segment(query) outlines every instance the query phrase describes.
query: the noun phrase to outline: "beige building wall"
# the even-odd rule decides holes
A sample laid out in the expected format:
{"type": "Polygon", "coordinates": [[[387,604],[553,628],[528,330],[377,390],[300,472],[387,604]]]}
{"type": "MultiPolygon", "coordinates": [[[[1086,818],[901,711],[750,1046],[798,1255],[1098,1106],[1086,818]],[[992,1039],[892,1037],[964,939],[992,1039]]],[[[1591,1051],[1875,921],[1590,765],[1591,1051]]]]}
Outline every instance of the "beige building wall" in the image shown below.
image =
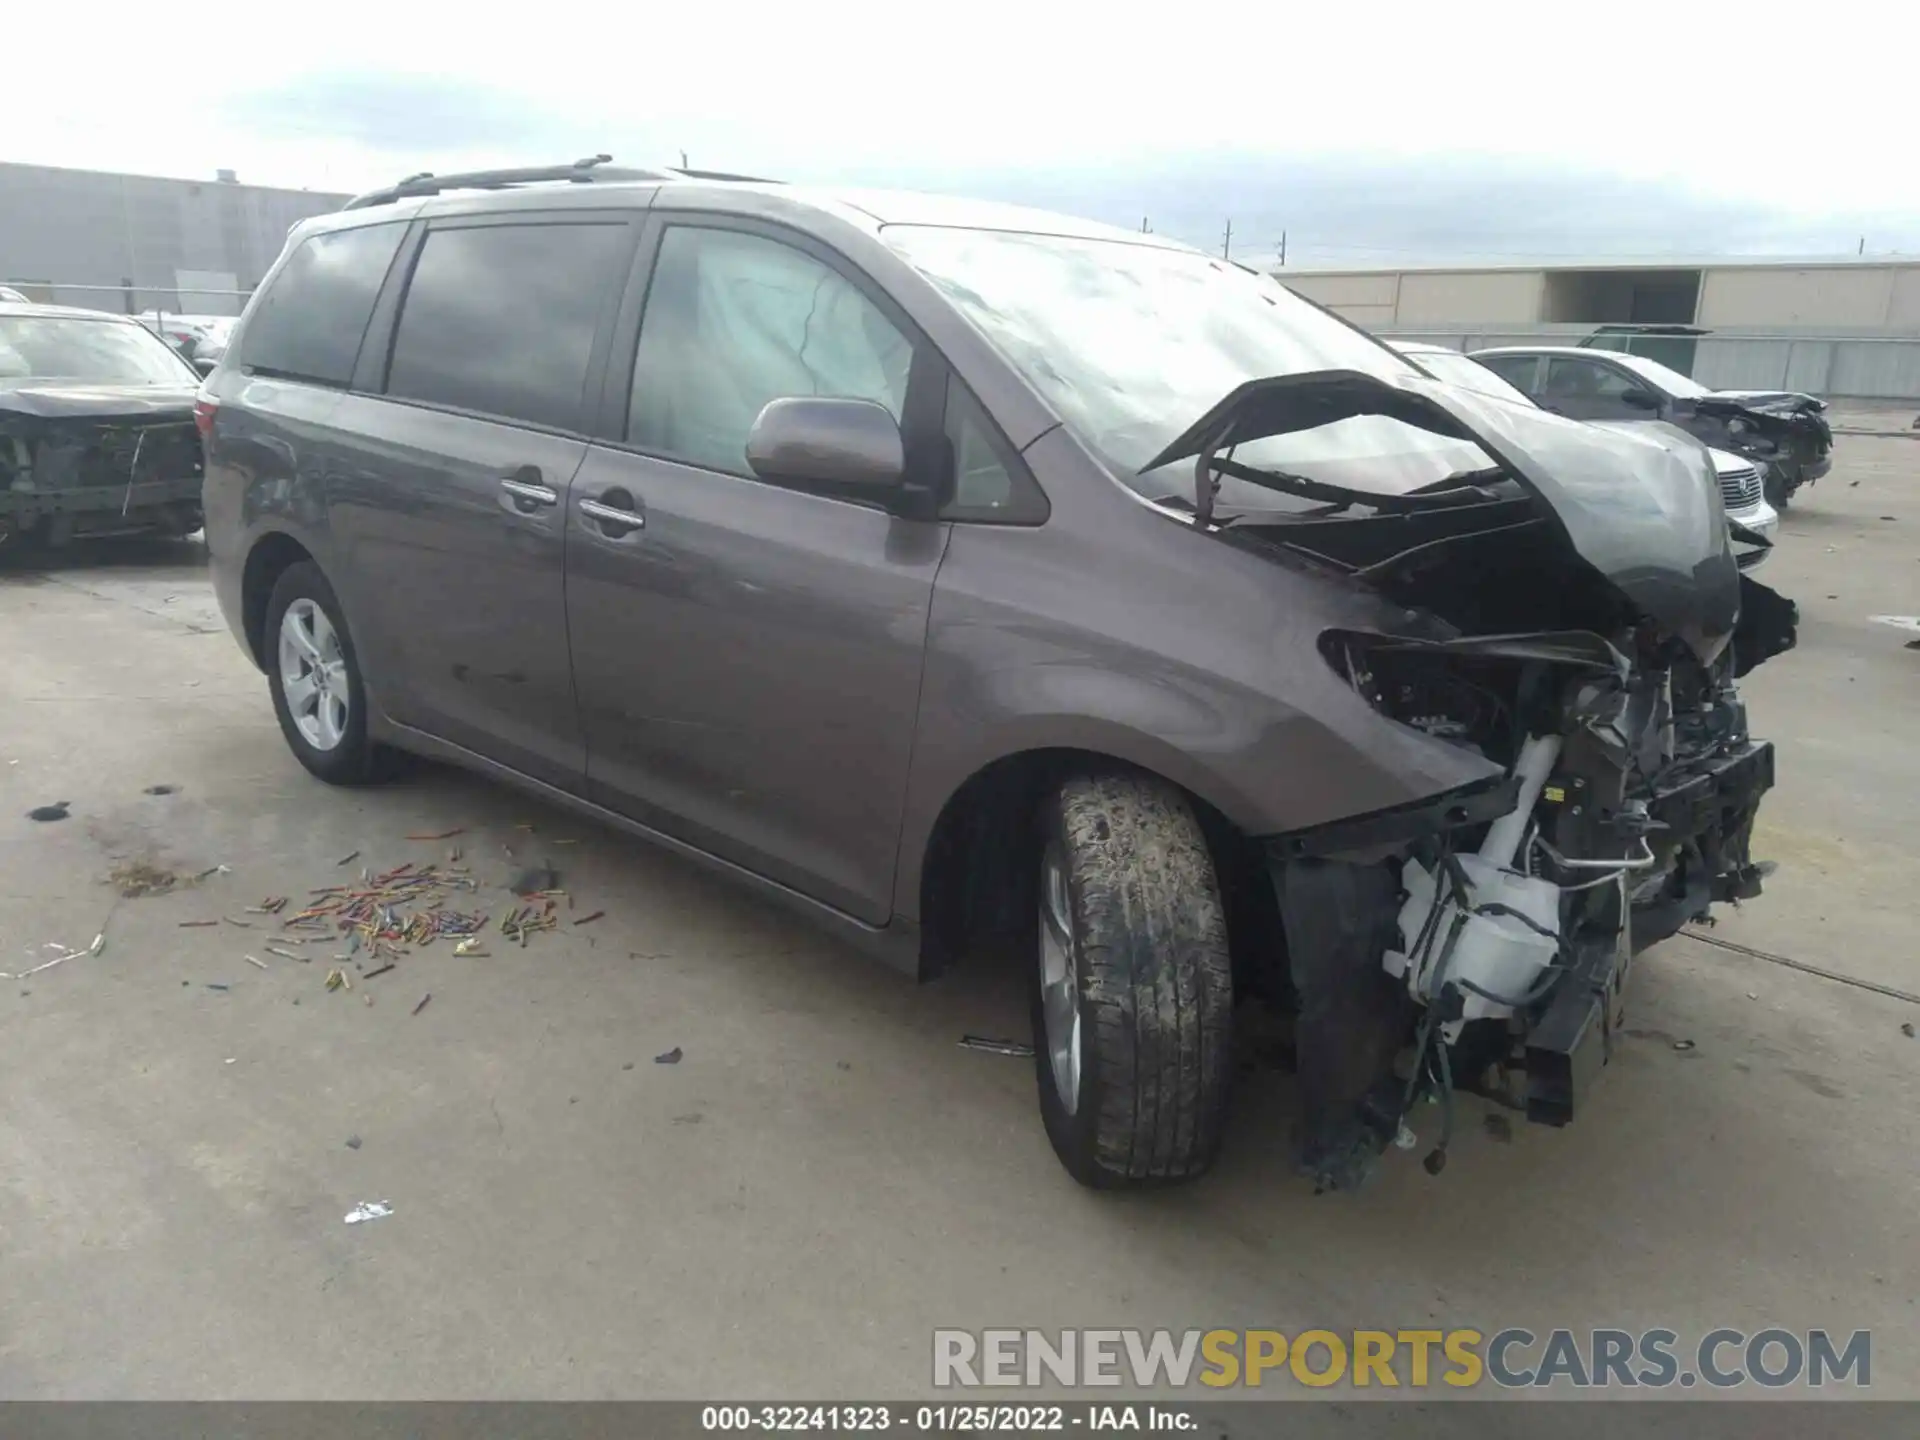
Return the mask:
{"type": "Polygon", "coordinates": [[[1275,278],[1298,293],[1365,327],[1389,326],[1394,322],[1396,298],[1400,277],[1398,272],[1355,274],[1316,274],[1290,275],[1284,269],[1273,272],[1275,278]]]}
{"type": "Polygon", "coordinates": [[[1874,329],[1887,325],[1897,272],[1889,266],[1709,269],[1704,272],[1698,317],[1701,325],[1711,329],[1730,328],[1757,329],[1773,326],[1801,328],[1874,329]]]}
{"type": "Polygon", "coordinates": [[[1541,271],[1402,272],[1395,323],[1405,327],[1457,323],[1494,324],[1532,323],[1541,320],[1544,277],[1541,271]]]}

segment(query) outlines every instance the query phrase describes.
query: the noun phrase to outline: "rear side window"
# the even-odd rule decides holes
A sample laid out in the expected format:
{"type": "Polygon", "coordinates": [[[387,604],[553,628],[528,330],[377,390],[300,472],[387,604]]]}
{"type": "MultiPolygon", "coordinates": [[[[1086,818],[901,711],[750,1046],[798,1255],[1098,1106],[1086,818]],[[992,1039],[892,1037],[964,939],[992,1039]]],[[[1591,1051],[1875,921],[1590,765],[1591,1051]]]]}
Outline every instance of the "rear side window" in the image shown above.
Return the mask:
{"type": "Polygon", "coordinates": [[[336,386],[347,385],[377,297],[406,229],[403,223],[386,223],[314,235],[306,239],[288,258],[254,308],[243,336],[240,367],[336,386]]]}
{"type": "Polygon", "coordinates": [[[1537,357],[1531,355],[1517,356],[1503,356],[1488,355],[1472,357],[1525,394],[1531,396],[1538,392],[1535,383],[1537,367],[1537,357]]]}
{"type": "Polygon", "coordinates": [[[598,325],[612,308],[616,265],[623,253],[628,229],[621,223],[546,223],[433,229],[424,240],[399,316],[386,387],[387,395],[562,430],[581,429],[584,390],[598,325]]]}

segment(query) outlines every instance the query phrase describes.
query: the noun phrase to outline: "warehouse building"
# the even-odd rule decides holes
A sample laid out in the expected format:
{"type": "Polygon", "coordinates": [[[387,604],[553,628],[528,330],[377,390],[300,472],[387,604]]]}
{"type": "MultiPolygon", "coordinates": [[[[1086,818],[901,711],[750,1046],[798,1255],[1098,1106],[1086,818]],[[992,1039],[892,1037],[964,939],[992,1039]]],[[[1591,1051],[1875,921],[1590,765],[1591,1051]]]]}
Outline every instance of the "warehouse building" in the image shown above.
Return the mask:
{"type": "Polygon", "coordinates": [[[1786,389],[1857,398],[1920,399],[1920,259],[1713,259],[1694,262],[1658,262],[1449,264],[1369,269],[1284,268],[1274,274],[1291,288],[1382,336],[1435,341],[1466,349],[1505,343],[1576,343],[1606,326],[1692,326],[1708,333],[1679,347],[1656,340],[1635,343],[1669,364],[1682,355],[1697,380],[1716,388],[1786,389]]]}
{"type": "Polygon", "coordinates": [[[205,182],[0,162],[0,282],[36,300],[132,313],[152,310],[235,315],[281,251],[289,228],[302,219],[339,209],[347,196],[242,184],[228,170],[205,182]]]}

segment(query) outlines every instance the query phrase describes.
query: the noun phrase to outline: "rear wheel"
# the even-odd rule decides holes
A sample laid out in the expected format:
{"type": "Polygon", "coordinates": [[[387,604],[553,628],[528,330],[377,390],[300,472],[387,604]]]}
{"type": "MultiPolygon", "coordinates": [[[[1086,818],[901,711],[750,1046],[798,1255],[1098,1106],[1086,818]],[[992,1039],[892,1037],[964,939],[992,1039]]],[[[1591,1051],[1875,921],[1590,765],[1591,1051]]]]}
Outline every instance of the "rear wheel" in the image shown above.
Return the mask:
{"type": "Polygon", "coordinates": [[[1187,1179],[1206,1171],[1218,1148],[1230,1075],[1232,986],[1225,917],[1211,856],[1194,813],[1179,790],[1155,778],[1126,775],[1088,775],[1067,780],[1041,809],[1032,1022],[1040,1105],[1048,1137],[1066,1168],[1079,1182],[1097,1188],[1141,1187],[1187,1179]]]}
{"type": "Polygon", "coordinates": [[[267,604],[264,655],[275,712],[288,744],[304,767],[320,779],[339,785],[364,784],[386,776],[386,752],[368,739],[366,694],[353,642],[338,601],[320,568],[309,561],[292,565],[278,578],[267,604]]]}

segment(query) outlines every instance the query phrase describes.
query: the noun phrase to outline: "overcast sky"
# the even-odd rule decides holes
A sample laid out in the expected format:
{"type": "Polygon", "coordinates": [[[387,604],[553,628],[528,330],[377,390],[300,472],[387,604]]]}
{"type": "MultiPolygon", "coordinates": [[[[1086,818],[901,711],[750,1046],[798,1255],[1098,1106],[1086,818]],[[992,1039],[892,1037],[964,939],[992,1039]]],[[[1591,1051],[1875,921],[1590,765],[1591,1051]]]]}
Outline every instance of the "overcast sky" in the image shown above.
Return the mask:
{"type": "Polygon", "coordinates": [[[204,21],[182,11],[171,29],[150,3],[87,6],[90,43],[83,66],[10,58],[4,160],[209,178],[222,166],[249,182],[353,191],[417,171],[567,160],[602,149],[629,163],[678,162],[807,180],[942,189],[1053,207],[1218,247],[1230,216],[1239,258],[1272,259],[1284,229],[1293,262],[1394,262],[1463,256],[1809,253],[1920,251],[1920,171],[1911,106],[1920,23],[1885,4],[1739,5],[1376,3],[1323,7],[1295,17],[1274,0],[1146,7],[981,0],[941,7],[848,0],[687,5],[663,19],[655,9],[546,0],[498,15],[463,7],[457,24],[351,0],[204,21]]]}

